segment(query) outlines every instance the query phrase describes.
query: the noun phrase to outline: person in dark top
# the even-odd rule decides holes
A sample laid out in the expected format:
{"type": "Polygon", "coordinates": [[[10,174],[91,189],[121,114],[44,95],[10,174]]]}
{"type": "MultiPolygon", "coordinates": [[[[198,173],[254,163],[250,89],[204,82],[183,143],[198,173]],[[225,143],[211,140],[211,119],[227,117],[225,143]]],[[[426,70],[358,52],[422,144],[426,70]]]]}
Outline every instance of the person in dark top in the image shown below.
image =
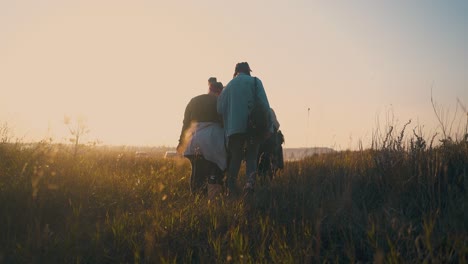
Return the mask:
{"type": "Polygon", "coordinates": [[[182,131],[179,141],[179,145],[183,139],[184,133],[191,126],[193,122],[214,122],[221,123],[222,119],[220,115],[216,111],[212,112],[214,108],[216,110],[217,101],[217,97],[216,92],[211,92],[211,88],[209,94],[203,94],[192,98],[186,107],[184,117],[182,131]]]}
{"type": "Polygon", "coordinates": [[[191,181],[190,179],[191,192],[194,194],[207,194],[210,200],[222,192],[222,187],[223,173],[227,166],[227,156],[224,141],[224,130],[222,126],[222,118],[217,112],[217,98],[223,89],[222,83],[216,82],[216,78],[211,77],[208,82],[209,84],[209,90],[207,94],[203,94],[192,98],[186,107],[184,117],[182,129],[177,148],[177,152],[182,154],[190,160],[192,166],[191,181]]]}
{"type": "Polygon", "coordinates": [[[271,181],[278,171],[284,168],[283,150],[282,145],[284,142],[284,136],[279,128],[280,124],[277,119],[275,111],[270,107],[270,117],[273,124],[273,132],[270,137],[260,144],[259,150],[257,158],[258,170],[258,175],[264,179],[268,176],[271,181]]]}

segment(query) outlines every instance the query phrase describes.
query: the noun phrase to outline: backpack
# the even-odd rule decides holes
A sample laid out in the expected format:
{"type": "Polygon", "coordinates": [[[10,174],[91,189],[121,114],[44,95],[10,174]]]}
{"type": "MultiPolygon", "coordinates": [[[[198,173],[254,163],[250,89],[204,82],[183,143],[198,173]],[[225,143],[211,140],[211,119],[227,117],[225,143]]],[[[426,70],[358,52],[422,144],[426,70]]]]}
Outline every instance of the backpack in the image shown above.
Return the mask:
{"type": "Polygon", "coordinates": [[[257,140],[264,140],[268,137],[270,125],[270,110],[260,102],[257,96],[257,79],[258,78],[254,77],[254,92],[253,90],[254,98],[254,102],[253,107],[250,112],[248,116],[247,133],[253,138],[257,140]]]}

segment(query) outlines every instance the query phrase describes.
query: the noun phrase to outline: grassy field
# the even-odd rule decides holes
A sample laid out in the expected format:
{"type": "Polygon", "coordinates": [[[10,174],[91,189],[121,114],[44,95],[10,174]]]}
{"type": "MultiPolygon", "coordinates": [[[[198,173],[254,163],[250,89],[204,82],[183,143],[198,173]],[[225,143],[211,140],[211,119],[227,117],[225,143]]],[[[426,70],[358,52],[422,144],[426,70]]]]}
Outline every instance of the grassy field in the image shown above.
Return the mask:
{"type": "Polygon", "coordinates": [[[259,182],[253,198],[248,201],[222,199],[211,204],[205,198],[191,196],[189,190],[190,163],[184,159],[164,159],[156,157],[135,157],[134,152],[82,147],[77,155],[67,146],[43,142],[26,148],[23,144],[0,143],[0,263],[293,263],[396,263],[405,262],[448,263],[466,263],[468,258],[468,216],[467,212],[468,138],[454,142],[449,140],[437,147],[432,147],[420,137],[415,137],[404,144],[396,138],[372,150],[348,151],[312,156],[299,161],[287,162],[283,171],[271,182],[259,182]]]}

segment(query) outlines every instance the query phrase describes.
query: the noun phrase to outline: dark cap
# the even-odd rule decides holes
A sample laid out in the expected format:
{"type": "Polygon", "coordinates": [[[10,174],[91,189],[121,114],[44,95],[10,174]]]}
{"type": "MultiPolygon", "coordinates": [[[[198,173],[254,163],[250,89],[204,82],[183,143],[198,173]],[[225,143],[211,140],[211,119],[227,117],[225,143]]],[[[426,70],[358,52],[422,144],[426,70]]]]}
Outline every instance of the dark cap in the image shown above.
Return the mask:
{"type": "Polygon", "coordinates": [[[252,71],[250,68],[249,64],[246,62],[241,62],[236,64],[235,71],[238,72],[248,73],[252,71]]]}
{"type": "Polygon", "coordinates": [[[208,80],[209,83],[216,83],[217,82],[217,78],[215,77],[210,77],[208,80]]]}

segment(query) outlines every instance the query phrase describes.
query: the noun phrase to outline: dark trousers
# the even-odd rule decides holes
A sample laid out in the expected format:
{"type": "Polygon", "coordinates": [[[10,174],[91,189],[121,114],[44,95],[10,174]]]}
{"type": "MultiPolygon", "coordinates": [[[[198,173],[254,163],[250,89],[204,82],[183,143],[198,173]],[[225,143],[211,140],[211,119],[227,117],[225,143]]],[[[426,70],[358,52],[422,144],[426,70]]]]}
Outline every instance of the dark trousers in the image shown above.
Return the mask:
{"type": "Polygon", "coordinates": [[[245,133],[241,133],[229,136],[228,149],[229,158],[228,163],[227,188],[231,192],[235,192],[238,190],[237,185],[237,179],[241,164],[241,163],[244,158],[244,150],[245,148],[246,171],[246,180],[248,183],[255,184],[256,173],[257,167],[257,157],[259,148],[259,144],[256,140],[252,140],[245,133]]]}
{"type": "Polygon", "coordinates": [[[203,156],[197,156],[191,155],[186,157],[190,160],[192,169],[191,172],[190,184],[191,194],[198,194],[207,195],[207,183],[214,184],[222,184],[223,176],[223,171],[214,163],[203,158],[203,156]]]}

